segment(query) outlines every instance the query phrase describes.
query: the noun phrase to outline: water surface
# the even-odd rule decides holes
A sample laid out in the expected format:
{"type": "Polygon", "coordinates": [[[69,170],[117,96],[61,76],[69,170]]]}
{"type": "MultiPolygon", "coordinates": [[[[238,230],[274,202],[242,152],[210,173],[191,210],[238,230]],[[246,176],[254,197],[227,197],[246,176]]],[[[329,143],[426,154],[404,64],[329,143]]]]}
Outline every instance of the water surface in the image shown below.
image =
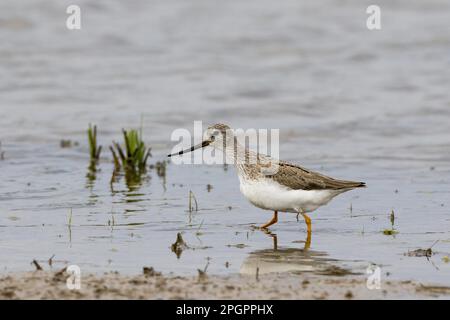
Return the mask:
{"type": "Polygon", "coordinates": [[[126,273],[139,273],[145,265],[167,273],[192,274],[206,267],[209,273],[222,274],[281,271],[320,272],[332,265],[362,274],[371,263],[381,266],[383,277],[450,285],[450,265],[442,259],[450,254],[450,93],[450,23],[449,1],[378,1],[382,9],[382,31],[369,31],[365,27],[367,1],[282,1],[163,1],[82,1],[82,31],[68,31],[65,27],[65,9],[70,1],[41,1],[3,1],[0,5],[0,138],[5,157],[0,163],[0,267],[6,272],[34,269],[30,262],[37,258],[47,269],[46,260],[55,254],[53,269],[71,263],[91,272],[117,270],[126,273]],[[272,232],[278,237],[275,251],[272,236],[253,229],[251,225],[264,223],[272,215],[251,206],[241,195],[233,167],[168,164],[165,177],[151,170],[138,188],[128,188],[123,178],[111,188],[110,181],[113,166],[107,148],[113,140],[121,141],[121,128],[138,127],[143,116],[144,137],[153,150],[152,164],[164,160],[174,143],[170,141],[171,132],[178,127],[192,129],[194,119],[209,123],[224,122],[236,128],[280,128],[280,157],[340,178],[366,181],[369,188],[346,193],[313,214],[312,248],[304,252],[305,225],[292,214],[283,214],[272,232]],[[94,179],[88,179],[87,123],[97,123],[104,152],[94,179]],[[179,257],[169,249],[180,231],[189,246],[179,257]],[[405,256],[406,252],[434,245],[432,258],[405,256]],[[188,191],[193,191],[199,203],[199,212],[188,212],[188,191]],[[382,231],[391,228],[390,213],[394,209],[396,236],[383,235],[382,231]],[[61,138],[80,142],[71,148],[59,148],[61,138]]]}

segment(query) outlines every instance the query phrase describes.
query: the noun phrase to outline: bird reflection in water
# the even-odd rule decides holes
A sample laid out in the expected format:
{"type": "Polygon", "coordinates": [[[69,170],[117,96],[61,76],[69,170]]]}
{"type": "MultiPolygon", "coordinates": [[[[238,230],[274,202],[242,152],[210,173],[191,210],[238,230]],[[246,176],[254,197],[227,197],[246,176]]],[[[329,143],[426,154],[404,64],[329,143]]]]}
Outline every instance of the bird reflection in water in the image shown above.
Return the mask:
{"type": "Polygon", "coordinates": [[[323,252],[310,250],[311,236],[309,233],[302,249],[296,248],[279,248],[277,235],[267,230],[265,233],[273,240],[273,249],[268,249],[258,250],[250,253],[248,257],[244,261],[240,269],[240,273],[246,275],[251,275],[272,273],[293,272],[319,272],[330,267],[327,253],[323,252]]]}

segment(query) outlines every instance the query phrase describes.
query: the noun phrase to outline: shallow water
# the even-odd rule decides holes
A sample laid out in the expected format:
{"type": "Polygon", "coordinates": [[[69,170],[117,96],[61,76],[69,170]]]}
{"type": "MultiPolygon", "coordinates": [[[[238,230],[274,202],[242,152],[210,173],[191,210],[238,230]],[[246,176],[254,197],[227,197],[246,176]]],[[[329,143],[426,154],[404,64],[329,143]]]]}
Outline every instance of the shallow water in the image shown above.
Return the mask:
{"type": "Polygon", "coordinates": [[[382,9],[382,30],[369,32],[365,27],[367,2],[323,1],[316,3],[293,1],[198,1],[189,5],[186,1],[120,1],[82,1],[82,30],[74,33],[64,28],[66,2],[60,1],[3,1],[0,5],[0,137],[5,158],[0,164],[0,265],[3,271],[32,270],[31,260],[36,259],[47,269],[46,260],[55,254],[53,269],[69,263],[79,265],[83,271],[99,272],[117,270],[126,273],[139,273],[145,265],[167,273],[194,274],[207,266],[208,273],[225,274],[279,271],[320,272],[334,265],[362,274],[371,263],[381,266],[383,278],[406,279],[450,285],[450,264],[442,259],[450,254],[450,96],[448,92],[450,85],[450,3],[446,1],[378,1],[382,9]],[[313,214],[312,248],[304,252],[305,225],[292,214],[284,214],[272,231],[277,237],[277,247],[274,251],[274,237],[251,228],[268,220],[271,214],[250,206],[240,193],[233,167],[168,164],[165,177],[159,177],[153,169],[137,190],[129,190],[123,179],[111,189],[112,164],[107,147],[113,140],[120,141],[120,128],[138,127],[142,114],[145,139],[153,148],[151,163],[162,160],[171,149],[170,133],[178,127],[192,129],[194,119],[208,124],[222,121],[238,128],[280,128],[281,157],[336,177],[367,181],[368,189],[347,192],[313,214]],[[89,122],[97,123],[104,152],[95,180],[88,180],[88,149],[85,131],[89,122]],[[189,246],[179,257],[169,249],[179,231],[189,246]],[[406,252],[434,245],[432,258],[405,256],[406,252]],[[199,212],[188,213],[188,194],[192,189],[199,203],[199,212]],[[390,210],[394,210],[396,236],[386,236],[381,231],[391,227],[390,210]],[[61,138],[80,142],[77,147],[59,148],[61,138]]]}

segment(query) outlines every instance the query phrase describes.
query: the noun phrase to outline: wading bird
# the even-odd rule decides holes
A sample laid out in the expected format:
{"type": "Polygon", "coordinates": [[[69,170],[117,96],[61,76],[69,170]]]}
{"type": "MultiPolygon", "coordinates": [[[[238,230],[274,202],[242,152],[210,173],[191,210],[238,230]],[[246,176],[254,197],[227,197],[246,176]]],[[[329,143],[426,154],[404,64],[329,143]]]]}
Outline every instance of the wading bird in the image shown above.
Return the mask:
{"type": "Polygon", "coordinates": [[[308,237],[306,241],[309,247],[311,236],[311,219],[307,214],[328,203],[339,194],[356,188],[365,187],[365,183],[335,179],[290,163],[269,157],[252,151],[240,144],[229,126],[222,124],[215,124],[207,129],[202,142],[190,148],[168,155],[170,157],[186,153],[209,146],[224,152],[227,162],[232,162],[236,166],[240,183],[240,192],[256,207],[274,212],[272,219],[259,227],[265,231],[270,226],[278,222],[278,212],[288,212],[301,214],[306,222],[308,237]]]}

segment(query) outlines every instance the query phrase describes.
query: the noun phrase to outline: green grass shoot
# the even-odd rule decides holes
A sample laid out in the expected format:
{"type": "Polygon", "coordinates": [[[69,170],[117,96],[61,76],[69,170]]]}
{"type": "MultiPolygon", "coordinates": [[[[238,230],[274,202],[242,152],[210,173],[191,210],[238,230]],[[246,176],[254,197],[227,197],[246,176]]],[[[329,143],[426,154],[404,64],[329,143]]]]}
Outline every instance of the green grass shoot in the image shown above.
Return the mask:
{"type": "Polygon", "coordinates": [[[93,125],[89,124],[88,133],[88,138],[90,150],[90,157],[91,161],[95,161],[96,162],[99,160],[102,147],[97,145],[97,127],[96,125],[92,126],[93,125]]]}

